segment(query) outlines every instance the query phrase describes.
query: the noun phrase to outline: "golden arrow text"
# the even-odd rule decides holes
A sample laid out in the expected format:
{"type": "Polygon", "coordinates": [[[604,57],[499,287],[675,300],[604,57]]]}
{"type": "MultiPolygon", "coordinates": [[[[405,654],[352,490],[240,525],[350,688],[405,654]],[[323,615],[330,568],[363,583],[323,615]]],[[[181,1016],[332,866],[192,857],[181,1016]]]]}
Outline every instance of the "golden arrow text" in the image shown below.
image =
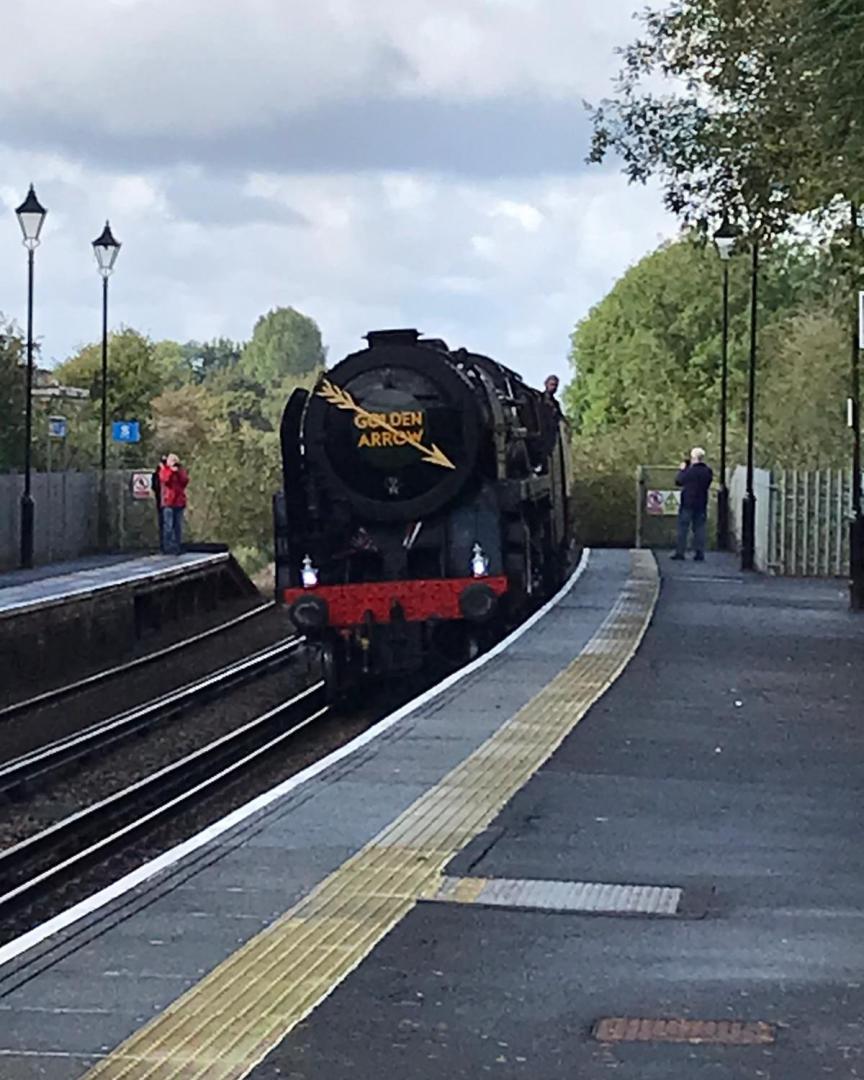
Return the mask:
{"type": "Polygon", "coordinates": [[[422,461],[445,468],[455,469],[456,467],[443,451],[433,443],[429,449],[419,439],[411,437],[408,433],[390,424],[379,414],[372,413],[356,403],[349,392],[324,379],[317,394],[339,409],[351,411],[374,421],[375,426],[400,436],[422,454],[422,461]]]}

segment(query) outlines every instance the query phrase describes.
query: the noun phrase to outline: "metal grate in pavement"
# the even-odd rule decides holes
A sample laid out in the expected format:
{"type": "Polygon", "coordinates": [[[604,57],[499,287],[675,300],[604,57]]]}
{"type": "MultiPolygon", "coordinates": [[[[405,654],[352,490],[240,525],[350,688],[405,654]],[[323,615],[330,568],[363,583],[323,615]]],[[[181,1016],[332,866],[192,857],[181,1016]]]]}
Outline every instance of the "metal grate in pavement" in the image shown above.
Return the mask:
{"type": "Polygon", "coordinates": [[[579,913],[673,916],[679,913],[682,892],[681,888],[649,885],[628,885],[548,880],[466,878],[444,877],[434,899],[438,901],[524,908],[579,913]]]}
{"type": "Polygon", "coordinates": [[[597,1041],[610,1043],[631,1042],[649,1042],[732,1045],[738,1046],[767,1045],[776,1041],[776,1028],[764,1021],[746,1021],[630,1018],[617,1017],[600,1019],[594,1026],[592,1034],[597,1041]]]}

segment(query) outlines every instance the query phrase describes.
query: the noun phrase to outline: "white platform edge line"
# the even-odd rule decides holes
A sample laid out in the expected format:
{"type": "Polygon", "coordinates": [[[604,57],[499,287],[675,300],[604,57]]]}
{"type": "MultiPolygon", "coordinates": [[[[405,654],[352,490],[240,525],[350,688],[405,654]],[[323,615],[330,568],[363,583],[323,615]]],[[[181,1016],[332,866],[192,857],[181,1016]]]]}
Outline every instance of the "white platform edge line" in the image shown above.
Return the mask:
{"type": "MultiPolygon", "coordinates": [[[[143,567],[131,577],[108,581],[95,581],[91,584],[83,585],[79,589],[71,588],[65,592],[35,598],[10,606],[0,607],[0,618],[7,618],[66,603],[72,600],[85,600],[99,593],[139,584],[144,580],[169,578],[181,574],[189,568],[207,564],[227,561],[230,553],[226,552],[202,553],[188,552],[198,558],[154,571],[143,567]]],[[[95,574],[97,568],[92,571],[75,571],[65,575],[58,575],[55,580],[75,577],[82,574],[95,574]]],[[[154,559],[159,556],[149,555],[141,559],[154,559]]],[[[7,588],[19,588],[23,586],[10,586],[7,588]]],[[[2,601],[2,590],[0,590],[0,601],[2,601]]]]}
{"type": "Polygon", "coordinates": [[[567,595],[586,570],[590,557],[590,548],[586,547],[575,571],[559,591],[536,612],[494,647],[377,723],[343,746],[268,791],[263,793],[206,828],[65,911],[0,947],[0,967],[56,934],[110,903],[202,847],[380,736],[403,719],[499,655],[529,630],[567,595]]]}

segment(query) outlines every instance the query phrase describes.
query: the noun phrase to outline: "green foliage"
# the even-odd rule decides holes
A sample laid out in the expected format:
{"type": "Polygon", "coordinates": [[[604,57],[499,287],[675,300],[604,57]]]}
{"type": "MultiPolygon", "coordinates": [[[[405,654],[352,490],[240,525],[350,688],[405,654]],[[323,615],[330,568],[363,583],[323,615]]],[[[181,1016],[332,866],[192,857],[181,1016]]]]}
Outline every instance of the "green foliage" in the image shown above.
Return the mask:
{"type": "Polygon", "coordinates": [[[272,544],[272,497],[282,482],[278,436],[275,432],[262,432],[245,425],[235,433],[225,421],[219,421],[208,439],[188,460],[191,475],[190,492],[190,522],[197,535],[260,551],[270,551],[272,544]]]}
{"type": "Polygon", "coordinates": [[[290,307],[274,309],[259,318],[255,325],[251,341],[244,348],[241,359],[243,373],[262,384],[278,382],[286,376],[307,373],[323,367],[326,359],[319,328],[313,320],[290,307]]]}
{"type": "Polygon", "coordinates": [[[249,376],[237,368],[223,368],[212,375],[204,384],[214,401],[215,414],[228,423],[230,430],[235,431],[246,425],[260,431],[269,431],[274,428],[266,413],[266,403],[270,395],[268,388],[259,381],[249,376]]]}
{"type": "MultiPolygon", "coordinates": [[[[574,425],[574,462],[577,478],[578,515],[584,542],[621,543],[633,535],[633,478],[636,464],[677,463],[693,445],[702,444],[715,468],[719,457],[721,362],[722,265],[714,252],[686,239],[662,247],[630,269],[573,332],[570,358],[575,377],[565,391],[565,405],[574,425]]],[[[758,340],[756,462],[762,466],[811,467],[847,465],[851,446],[845,420],[850,342],[848,311],[838,317],[832,260],[822,249],[778,245],[762,267],[758,340]]],[[[734,465],[744,460],[749,352],[749,261],[744,253],[731,260],[727,463],[734,465]]]]}
{"type": "Polygon", "coordinates": [[[0,472],[20,466],[22,462],[24,437],[24,410],[26,385],[25,352],[20,334],[15,326],[0,315],[0,472]]]}
{"type": "MultiPolygon", "coordinates": [[[[155,465],[160,453],[177,452],[190,470],[189,533],[195,539],[226,542],[238,550],[246,568],[255,571],[272,558],[272,497],[282,481],[278,426],[284,405],[296,385],[311,387],[325,361],[320,332],[313,320],[292,309],[277,309],[259,319],[247,346],[223,337],[207,342],[154,340],[128,327],[110,335],[108,361],[108,419],[137,419],[142,425],[142,443],[125,454],[125,464],[155,465]]],[[[102,361],[101,341],[84,346],[52,373],[60,383],[89,390],[90,400],[82,404],[63,403],[70,422],[62,459],[71,467],[86,468],[98,464],[101,426],[102,361]]],[[[0,469],[19,466],[23,436],[24,379],[20,335],[0,317],[0,469]]],[[[45,457],[44,418],[40,405],[35,416],[34,465],[43,466],[45,457]]],[[[124,453],[109,442],[111,462],[124,453]]]]}
{"type": "MultiPolygon", "coordinates": [[[[151,416],[151,403],[170,380],[169,372],[172,358],[164,342],[157,346],[146,336],[129,328],[110,334],[108,344],[108,372],[107,397],[109,423],[115,420],[137,420],[141,425],[142,439],[147,440],[152,431],[151,416]]],[[[101,409],[102,385],[102,363],[101,342],[84,346],[75,356],[58,366],[54,374],[62,383],[88,389],[94,410],[101,409]]]]}
{"type": "MultiPolygon", "coordinates": [[[[683,449],[698,441],[713,453],[717,445],[722,346],[722,266],[715,252],[687,239],[661,247],[629,270],[573,332],[570,358],[575,377],[565,392],[565,403],[581,440],[609,436],[617,444],[632,430],[641,449],[640,455],[679,458],[683,449]]],[[[730,261],[729,324],[729,393],[732,451],[744,429],[747,361],[749,353],[749,259],[740,256],[730,261]]],[[[812,253],[784,247],[763,267],[762,318],[765,327],[792,309],[817,287],[812,284],[812,253]]],[[[605,453],[605,439],[600,438],[596,450],[605,453]]]]}
{"type": "MultiPolygon", "coordinates": [[[[240,347],[224,338],[205,345],[191,343],[182,347],[192,366],[192,381],[169,385],[152,401],[153,453],[177,452],[191,470],[189,521],[191,534],[203,539],[224,541],[232,546],[249,573],[258,570],[269,561],[272,544],[272,496],[281,483],[281,459],[277,429],[284,405],[296,385],[312,386],[319,370],[296,374],[281,372],[266,380],[250,373],[240,347]]],[[[317,358],[323,357],[318,327],[303,316],[298,317],[313,326],[318,344],[317,358]]]]}
{"type": "Polygon", "coordinates": [[[763,352],[769,361],[760,395],[758,437],[761,461],[771,465],[818,467],[848,467],[851,447],[846,422],[846,399],[848,391],[848,357],[851,346],[849,329],[831,311],[824,309],[797,311],[770,327],[763,336],[763,352]]]}
{"type": "Polygon", "coordinates": [[[208,390],[197,384],[188,384],[166,390],[152,401],[152,412],[155,431],[154,446],[155,455],[177,453],[184,461],[189,461],[207,441],[218,414],[218,402],[208,390]]]}
{"type": "Polygon", "coordinates": [[[864,152],[860,122],[860,78],[864,68],[864,11],[857,0],[676,0],[666,10],[644,12],[642,37],[622,51],[624,61],[615,96],[593,110],[594,138],[590,159],[598,162],[615,152],[632,182],[660,177],[667,206],[688,223],[718,222],[726,209],[752,233],[768,238],[784,233],[795,214],[829,207],[835,199],[858,200],[864,190],[864,152]],[[659,76],[673,78],[675,91],[658,94],[659,76]]]}
{"type": "Polygon", "coordinates": [[[191,353],[191,361],[198,379],[203,380],[225,370],[236,368],[239,364],[243,350],[243,345],[228,338],[221,337],[205,343],[190,342],[187,347],[191,353]]]}

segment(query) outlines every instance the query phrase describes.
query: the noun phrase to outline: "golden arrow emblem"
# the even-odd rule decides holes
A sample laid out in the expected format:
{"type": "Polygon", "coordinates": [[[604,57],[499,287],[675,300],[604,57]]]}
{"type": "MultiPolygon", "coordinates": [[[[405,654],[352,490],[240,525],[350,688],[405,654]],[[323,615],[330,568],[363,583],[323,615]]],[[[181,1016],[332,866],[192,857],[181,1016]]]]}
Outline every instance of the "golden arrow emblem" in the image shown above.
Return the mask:
{"type": "Polygon", "coordinates": [[[434,443],[428,448],[417,438],[391,424],[382,415],[372,413],[356,403],[349,392],[324,379],[317,394],[339,409],[352,411],[356,414],[372,421],[374,426],[390,432],[402,438],[422,454],[422,461],[444,468],[455,469],[456,467],[443,451],[434,443]]]}

